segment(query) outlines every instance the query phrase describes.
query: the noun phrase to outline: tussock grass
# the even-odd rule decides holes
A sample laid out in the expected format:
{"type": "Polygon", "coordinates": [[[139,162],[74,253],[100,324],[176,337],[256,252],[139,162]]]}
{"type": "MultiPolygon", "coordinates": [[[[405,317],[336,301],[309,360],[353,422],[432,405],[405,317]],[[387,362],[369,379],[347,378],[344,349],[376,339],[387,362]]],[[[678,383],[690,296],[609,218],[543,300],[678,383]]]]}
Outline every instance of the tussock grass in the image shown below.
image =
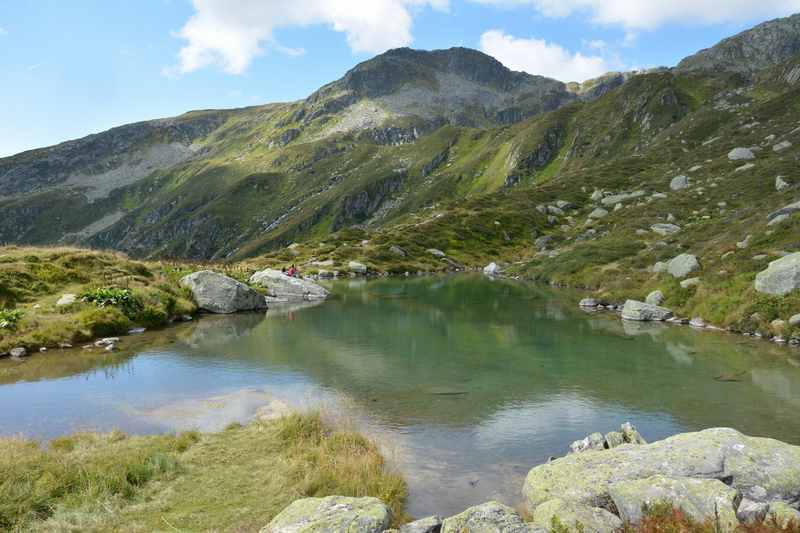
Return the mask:
{"type": "Polygon", "coordinates": [[[118,432],[102,435],[84,433],[57,439],[45,447],[21,438],[0,439],[0,529],[17,531],[243,531],[258,530],[293,500],[303,497],[337,495],[379,497],[392,508],[397,522],[405,519],[406,486],[402,479],[388,469],[375,445],[356,433],[330,430],[316,414],[293,414],[277,420],[232,426],[219,433],[202,435],[194,432],[162,436],[130,437],[118,432]]]}

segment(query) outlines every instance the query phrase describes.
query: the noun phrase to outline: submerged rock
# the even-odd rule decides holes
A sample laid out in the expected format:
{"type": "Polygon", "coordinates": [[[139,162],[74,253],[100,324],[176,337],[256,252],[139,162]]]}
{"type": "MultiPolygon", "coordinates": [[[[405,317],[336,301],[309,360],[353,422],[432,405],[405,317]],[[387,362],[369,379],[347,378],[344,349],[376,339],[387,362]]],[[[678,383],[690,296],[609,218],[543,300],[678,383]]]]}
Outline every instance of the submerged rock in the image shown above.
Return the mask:
{"type": "Polygon", "coordinates": [[[250,283],[266,288],[269,296],[276,299],[290,302],[303,301],[313,301],[325,299],[329,293],[325,288],[311,281],[299,278],[289,276],[278,270],[268,269],[254,273],[249,279],[250,283]]]}
{"type": "Polygon", "coordinates": [[[266,309],[267,305],[265,297],[247,285],[222,274],[211,271],[199,271],[181,278],[180,284],[190,289],[199,308],[212,313],[230,314],[240,311],[246,311],[266,309]]]}
{"type": "Polygon", "coordinates": [[[322,498],[305,498],[295,501],[282,511],[265,527],[261,529],[261,533],[306,533],[317,532],[344,533],[348,532],[379,533],[388,528],[392,518],[391,512],[387,506],[378,499],[370,497],[356,498],[337,496],[331,496],[322,498]]]}
{"type": "Polygon", "coordinates": [[[673,478],[657,475],[649,478],[620,481],[609,486],[609,494],[622,520],[631,523],[638,523],[643,517],[644,509],[663,502],[667,502],[690,518],[698,522],[717,521],[723,531],[732,531],[739,525],[735,512],[738,495],[737,491],[716,479],[694,479],[686,477],[673,478]]]}
{"type": "Polygon", "coordinates": [[[622,318],[626,320],[645,321],[663,321],[672,317],[672,313],[669,309],[633,300],[627,300],[622,311],[622,318]]]}
{"type": "Polygon", "coordinates": [[[800,288],[800,251],[771,262],[767,268],[756,275],[755,282],[755,289],[759,292],[775,295],[784,295],[796,289],[800,288]]]}
{"type": "Polygon", "coordinates": [[[465,531],[472,533],[529,533],[538,532],[545,533],[545,530],[524,523],[519,514],[511,508],[494,501],[491,501],[468,509],[458,515],[445,519],[442,524],[441,533],[461,533],[465,531]]]}

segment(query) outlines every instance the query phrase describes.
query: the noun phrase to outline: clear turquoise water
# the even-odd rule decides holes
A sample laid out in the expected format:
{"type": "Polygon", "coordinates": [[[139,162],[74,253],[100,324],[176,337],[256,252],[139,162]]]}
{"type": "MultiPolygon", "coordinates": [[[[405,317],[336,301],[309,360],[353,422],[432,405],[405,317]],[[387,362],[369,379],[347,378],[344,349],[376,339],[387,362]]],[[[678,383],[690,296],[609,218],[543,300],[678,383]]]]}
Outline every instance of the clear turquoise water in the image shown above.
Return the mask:
{"type": "Polygon", "coordinates": [[[594,431],[610,431],[629,419],[651,441],[677,432],[726,425],[750,434],[768,436],[800,444],[800,351],[730,335],[695,331],[684,327],[625,325],[613,316],[585,314],[563,293],[478,276],[338,283],[333,287],[336,297],[319,306],[228,317],[210,317],[161,332],[123,340],[127,349],[119,354],[51,353],[20,363],[0,360],[0,434],[24,434],[44,439],[81,428],[149,433],[194,426],[212,431],[234,420],[246,421],[263,402],[262,390],[296,407],[321,407],[330,416],[342,416],[376,439],[409,482],[411,514],[451,513],[491,498],[518,505],[522,481],[529,468],[565,451],[570,442],[594,431]],[[722,374],[735,375],[740,382],[721,382],[713,378],[722,374]],[[201,400],[219,396],[211,408],[201,400]]]}

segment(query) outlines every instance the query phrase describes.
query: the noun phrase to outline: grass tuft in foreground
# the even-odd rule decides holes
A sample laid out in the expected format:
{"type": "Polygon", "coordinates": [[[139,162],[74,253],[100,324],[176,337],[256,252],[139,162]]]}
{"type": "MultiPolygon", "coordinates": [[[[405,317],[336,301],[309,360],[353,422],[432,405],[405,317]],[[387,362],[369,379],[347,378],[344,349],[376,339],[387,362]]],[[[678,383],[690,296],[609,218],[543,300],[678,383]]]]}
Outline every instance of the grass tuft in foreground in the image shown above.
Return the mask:
{"type": "Polygon", "coordinates": [[[56,439],[46,447],[22,438],[0,439],[0,530],[21,531],[52,531],[259,530],[292,501],[304,497],[335,495],[378,497],[390,505],[398,522],[404,519],[406,487],[402,479],[389,471],[375,445],[357,434],[330,430],[316,414],[296,414],[268,422],[255,422],[245,426],[232,425],[223,432],[203,435],[193,432],[164,436],[129,437],[118,432],[102,435],[83,433],[56,439]]]}

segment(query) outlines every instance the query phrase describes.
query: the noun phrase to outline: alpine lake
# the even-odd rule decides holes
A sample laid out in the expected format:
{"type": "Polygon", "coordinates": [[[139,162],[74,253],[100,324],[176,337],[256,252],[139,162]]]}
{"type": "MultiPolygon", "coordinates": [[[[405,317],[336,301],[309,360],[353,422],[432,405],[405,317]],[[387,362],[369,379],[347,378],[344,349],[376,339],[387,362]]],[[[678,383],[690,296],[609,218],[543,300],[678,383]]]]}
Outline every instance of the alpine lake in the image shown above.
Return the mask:
{"type": "Polygon", "coordinates": [[[649,442],[680,432],[723,426],[800,445],[800,350],[738,336],[661,324],[623,323],[616,314],[584,312],[576,307],[577,295],[521,283],[468,276],[339,281],[330,285],[332,297],[322,304],[274,307],[266,313],[212,316],[122,339],[118,353],[77,349],[39,354],[22,361],[0,360],[0,433],[44,440],[79,430],[155,433],[189,429],[219,431],[232,422],[245,423],[266,406],[321,410],[324,415],[361,431],[379,443],[389,463],[405,477],[409,486],[409,514],[418,517],[436,513],[446,515],[493,498],[513,506],[520,504],[522,481],[530,468],[567,452],[570,443],[592,432],[609,432],[629,420],[649,442]]]}

